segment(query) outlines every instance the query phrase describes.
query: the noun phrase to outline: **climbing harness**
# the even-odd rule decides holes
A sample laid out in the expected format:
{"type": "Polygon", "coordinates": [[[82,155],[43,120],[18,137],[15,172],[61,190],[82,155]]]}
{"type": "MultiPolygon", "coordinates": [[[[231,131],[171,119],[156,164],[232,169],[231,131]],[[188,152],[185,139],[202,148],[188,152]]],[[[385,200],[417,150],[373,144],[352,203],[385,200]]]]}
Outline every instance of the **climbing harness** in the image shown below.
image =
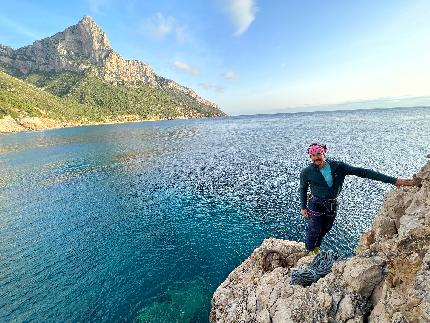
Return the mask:
{"type": "Polygon", "coordinates": [[[319,216],[323,215],[330,216],[335,216],[336,214],[337,204],[337,200],[335,199],[328,199],[322,198],[312,195],[311,196],[309,200],[309,205],[308,210],[311,216],[319,216]]]}

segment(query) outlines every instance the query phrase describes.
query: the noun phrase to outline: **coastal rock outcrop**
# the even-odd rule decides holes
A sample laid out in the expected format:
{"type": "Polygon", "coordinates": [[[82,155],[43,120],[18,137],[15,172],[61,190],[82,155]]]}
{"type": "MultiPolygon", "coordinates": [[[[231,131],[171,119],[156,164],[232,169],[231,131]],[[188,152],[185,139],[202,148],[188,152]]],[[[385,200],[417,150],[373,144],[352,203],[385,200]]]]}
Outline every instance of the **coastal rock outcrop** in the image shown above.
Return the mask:
{"type": "Polygon", "coordinates": [[[270,238],[265,240],[244,263],[237,267],[217,289],[212,298],[211,322],[398,322],[430,322],[430,161],[415,176],[416,187],[394,190],[387,193],[384,204],[374,221],[370,230],[362,235],[354,257],[334,263],[330,273],[308,287],[290,284],[292,268],[301,268],[310,262],[312,257],[305,256],[305,246],[301,243],[270,238]]]}
{"type": "Polygon", "coordinates": [[[66,123],[62,123],[56,120],[51,119],[47,118],[31,117],[27,117],[14,119],[9,116],[0,119],[0,132],[6,132],[4,133],[12,132],[42,130],[65,127],[70,125],[66,123]]]}

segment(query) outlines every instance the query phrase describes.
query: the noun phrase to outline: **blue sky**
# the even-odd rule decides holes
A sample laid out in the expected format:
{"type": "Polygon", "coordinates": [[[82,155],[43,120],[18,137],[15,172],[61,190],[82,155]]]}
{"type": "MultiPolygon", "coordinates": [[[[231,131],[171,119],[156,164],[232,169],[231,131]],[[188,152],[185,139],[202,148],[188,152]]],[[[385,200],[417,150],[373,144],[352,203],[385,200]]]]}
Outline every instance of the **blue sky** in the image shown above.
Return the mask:
{"type": "Polygon", "coordinates": [[[174,0],[144,1],[88,0],[64,2],[52,1],[15,1],[2,2],[0,14],[0,43],[17,49],[34,41],[54,34],[77,22],[85,15],[91,16],[106,33],[114,50],[127,59],[139,59],[149,64],[159,75],[170,78],[193,89],[202,96],[215,102],[230,115],[314,110],[345,107],[360,108],[417,105],[430,105],[430,1],[424,0],[337,1],[240,0],[174,0]]]}

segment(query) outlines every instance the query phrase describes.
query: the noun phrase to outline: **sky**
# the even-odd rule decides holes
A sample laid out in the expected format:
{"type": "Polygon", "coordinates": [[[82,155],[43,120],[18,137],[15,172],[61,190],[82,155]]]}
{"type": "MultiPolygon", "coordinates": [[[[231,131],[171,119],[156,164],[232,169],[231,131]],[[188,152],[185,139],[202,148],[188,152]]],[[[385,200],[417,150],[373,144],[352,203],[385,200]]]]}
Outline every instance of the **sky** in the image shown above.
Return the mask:
{"type": "Polygon", "coordinates": [[[113,49],[126,59],[137,59],[149,64],[158,75],[172,79],[196,91],[199,95],[216,103],[228,115],[259,114],[333,109],[378,108],[382,107],[430,105],[430,0],[363,0],[359,1],[331,0],[205,0],[148,0],[134,1],[122,0],[38,1],[2,0],[0,15],[0,43],[16,49],[51,35],[79,22],[85,15],[90,15],[105,32],[113,49]]]}

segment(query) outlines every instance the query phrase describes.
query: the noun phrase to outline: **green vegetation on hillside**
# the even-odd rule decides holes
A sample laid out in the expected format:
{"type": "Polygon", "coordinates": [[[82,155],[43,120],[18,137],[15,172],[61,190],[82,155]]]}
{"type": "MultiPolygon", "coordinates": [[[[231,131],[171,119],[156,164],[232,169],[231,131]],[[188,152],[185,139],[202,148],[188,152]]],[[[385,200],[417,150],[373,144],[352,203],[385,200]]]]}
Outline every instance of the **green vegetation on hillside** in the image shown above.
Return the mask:
{"type": "Polygon", "coordinates": [[[224,114],[219,110],[199,103],[190,97],[176,90],[156,88],[144,84],[132,87],[122,84],[114,85],[89,74],[81,74],[70,72],[61,72],[63,73],[30,74],[25,80],[57,96],[64,97],[81,104],[98,108],[96,116],[88,111],[87,119],[98,119],[106,117],[113,118],[123,115],[136,115],[143,119],[156,117],[161,118],[168,118],[221,115],[224,114]]]}
{"type": "Polygon", "coordinates": [[[99,107],[111,115],[129,114],[138,115],[143,118],[147,118],[155,116],[166,118],[173,118],[181,116],[192,116],[193,112],[190,108],[179,103],[171,96],[161,90],[156,88],[152,88],[147,85],[142,85],[138,87],[129,87],[125,85],[116,85],[110,84],[96,77],[88,76],[77,84],[67,96],[80,103],[99,107]]]}
{"type": "Polygon", "coordinates": [[[100,115],[101,113],[97,107],[92,107],[80,104],[68,98],[60,98],[54,95],[36,87],[24,81],[20,80],[0,71],[0,118],[9,115],[15,118],[27,116],[34,117],[46,117],[63,121],[79,121],[87,119],[87,115],[100,115]]]}
{"type": "Polygon", "coordinates": [[[76,84],[84,78],[84,75],[78,73],[70,72],[64,72],[60,73],[50,73],[38,74],[32,73],[23,79],[57,96],[63,97],[67,95],[76,84]]]}
{"type": "Polygon", "coordinates": [[[168,89],[154,88],[144,84],[134,87],[123,85],[113,85],[94,76],[70,72],[37,74],[33,73],[21,80],[0,71],[0,117],[10,115],[15,118],[24,116],[39,117],[46,117],[63,121],[77,121],[81,122],[90,121],[120,120],[122,116],[135,116],[140,119],[188,117],[222,115],[220,110],[200,104],[190,97],[179,91],[168,89]]]}
{"type": "Polygon", "coordinates": [[[166,93],[171,97],[175,98],[175,102],[176,101],[183,105],[193,109],[199,113],[205,116],[213,116],[214,114],[219,115],[224,115],[224,114],[221,110],[215,109],[213,107],[205,105],[199,103],[195,100],[188,96],[184,93],[174,89],[165,89],[166,93]]]}

